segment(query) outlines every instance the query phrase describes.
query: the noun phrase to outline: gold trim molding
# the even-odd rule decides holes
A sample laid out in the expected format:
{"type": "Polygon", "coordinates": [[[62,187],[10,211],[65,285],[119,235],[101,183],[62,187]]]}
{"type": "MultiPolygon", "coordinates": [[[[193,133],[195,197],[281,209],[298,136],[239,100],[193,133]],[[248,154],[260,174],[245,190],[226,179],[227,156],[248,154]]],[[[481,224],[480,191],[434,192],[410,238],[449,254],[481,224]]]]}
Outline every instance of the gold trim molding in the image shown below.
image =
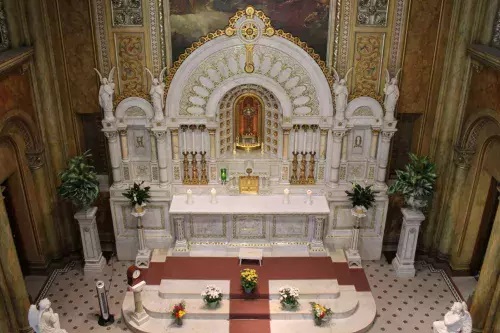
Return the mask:
{"type": "Polygon", "coordinates": [[[484,45],[478,44],[473,44],[468,47],[468,52],[471,57],[486,66],[492,68],[496,70],[500,70],[500,50],[495,48],[484,45]]]}

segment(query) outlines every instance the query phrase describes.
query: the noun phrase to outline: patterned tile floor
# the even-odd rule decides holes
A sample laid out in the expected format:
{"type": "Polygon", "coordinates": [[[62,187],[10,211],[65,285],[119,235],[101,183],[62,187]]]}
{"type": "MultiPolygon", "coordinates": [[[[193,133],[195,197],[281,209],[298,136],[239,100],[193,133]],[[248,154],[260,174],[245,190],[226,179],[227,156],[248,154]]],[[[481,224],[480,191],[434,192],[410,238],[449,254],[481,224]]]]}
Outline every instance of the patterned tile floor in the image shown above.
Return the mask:
{"type": "MultiPolygon", "coordinates": [[[[433,320],[440,320],[453,302],[459,299],[459,295],[455,290],[446,274],[423,263],[417,263],[417,274],[415,278],[406,280],[399,280],[395,278],[392,266],[384,260],[363,262],[365,270],[377,304],[377,319],[369,332],[431,332],[433,320]]],[[[72,263],[62,270],[58,270],[53,273],[40,293],[37,301],[46,296],[52,303],[53,310],[59,314],[61,319],[61,326],[69,332],[118,332],[129,331],[121,317],[120,305],[126,290],[126,279],[125,270],[132,262],[121,262],[111,259],[103,274],[92,276],[84,276],[78,263],[72,263]],[[95,282],[102,279],[109,290],[108,298],[111,313],[115,314],[115,323],[107,327],[102,327],[97,324],[99,306],[95,292],[95,282]]]]}

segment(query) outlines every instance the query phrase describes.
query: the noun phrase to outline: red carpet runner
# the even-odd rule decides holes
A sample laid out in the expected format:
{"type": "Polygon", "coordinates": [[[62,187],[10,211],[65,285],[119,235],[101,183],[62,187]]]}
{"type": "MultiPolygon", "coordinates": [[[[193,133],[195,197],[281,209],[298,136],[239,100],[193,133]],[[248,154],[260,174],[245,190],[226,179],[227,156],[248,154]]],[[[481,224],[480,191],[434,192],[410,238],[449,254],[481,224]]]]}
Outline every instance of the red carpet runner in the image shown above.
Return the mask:
{"type": "Polygon", "coordinates": [[[145,270],[142,275],[147,284],[159,286],[161,279],[229,280],[230,280],[230,333],[270,333],[269,292],[269,280],[294,279],[337,279],[340,285],[354,285],[357,291],[371,291],[363,269],[357,269],[349,270],[346,263],[333,263],[329,257],[307,257],[263,258],[262,266],[254,265],[245,265],[239,266],[239,258],[215,257],[168,257],[165,263],[151,263],[149,269],[145,270]],[[255,268],[259,277],[258,286],[254,293],[248,296],[243,293],[240,283],[240,271],[244,268],[255,268]]]}

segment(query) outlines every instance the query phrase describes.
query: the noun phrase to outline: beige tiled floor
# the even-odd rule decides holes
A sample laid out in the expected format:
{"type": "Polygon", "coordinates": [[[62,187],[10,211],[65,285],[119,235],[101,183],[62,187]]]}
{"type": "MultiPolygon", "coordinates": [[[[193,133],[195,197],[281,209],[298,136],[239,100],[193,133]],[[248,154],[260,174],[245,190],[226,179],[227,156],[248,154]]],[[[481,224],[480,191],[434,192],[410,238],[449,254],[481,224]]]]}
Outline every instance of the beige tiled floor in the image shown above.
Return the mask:
{"type": "MultiPolygon", "coordinates": [[[[417,264],[417,277],[407,280],[399,280],[395,278],[391,265],[384,260],[363,262],[365,271],[371,286],[373,294],[377,304],[377,318],[370,332],[431,332],[432,321],[441,319],[444,314],[458,296],[451,286],[448,278],[440,270],[436,271],[432,267],[422,264],[417,264]]],[[[49,298],[53,303],[53,310],[59,314],[61,319],[61,326],[69,332],[118,332],[129,331],[121,319],[120,306],[126,290],[126,280],[125,271],[131,262],[117,262],[113,258],[106,268],[103,274],[96,276],[84,276],[81,268],[78,263],[64,271],[57,272],[42,291],[41,296],[49,298]],[[108,327],[102,327],[97,324],[99,306],[96,296],[95,282],[102,279],[109,290],[108,299],[111,313],[115,314],[115,323],[108,327]]]]}

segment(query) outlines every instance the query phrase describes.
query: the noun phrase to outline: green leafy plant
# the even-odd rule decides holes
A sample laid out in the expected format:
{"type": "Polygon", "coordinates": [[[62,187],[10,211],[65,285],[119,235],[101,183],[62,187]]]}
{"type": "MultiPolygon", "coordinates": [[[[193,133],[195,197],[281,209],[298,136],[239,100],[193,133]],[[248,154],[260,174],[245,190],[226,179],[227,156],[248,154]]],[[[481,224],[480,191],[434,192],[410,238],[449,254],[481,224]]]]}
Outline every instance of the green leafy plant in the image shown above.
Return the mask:
{"type": "Polygon", "coordinates": [[[136,183],[134,182],[133,186],[128,189],[123,195],[124,196],[129,199],[132,206],[137,205],[143,205],[144,203],[148,203],[150,198],[150,188],[149,186],[143,187],[144,181],[140,182],[142,183],[136,183]]]}
{"type": "Polygon", "coordinates": [[[404,198],[407,205],[414,209],[418,209],[426,207],[434,191],[434,186],[437,176],[435,170],[435,164],[429,161],[429,159],[425,156],[419,156],[409,153],[410,161],[406,166],[404,170],[397,170],[396,173],[397,178],[394,184],[390,186],[388,192],[389,194],[400,193],[404,198]]]}
{"type": "Polygon", "coordinates": [[[68,168],[60,173],[61,184],[58,188],[58,194],[63,198],[72,202],[76,206],[81,209],[88,209],[94,202],[97,198],[99,193],[99,184],[94,166],[90,164],[91,151],[86,151],[81,155],[70,159],[68,163],[68,168]]]}
{"type": "Polygon", "coordinates": [[[375,194],[379,192],[372,190],[372,185],[364,187],[357,183],[353,183],[352,192],[348,191],[345,191],[351,202],[353,208],[357,206],[362,206],[367,210],[372,207],[375,200],[375,194]]]}

